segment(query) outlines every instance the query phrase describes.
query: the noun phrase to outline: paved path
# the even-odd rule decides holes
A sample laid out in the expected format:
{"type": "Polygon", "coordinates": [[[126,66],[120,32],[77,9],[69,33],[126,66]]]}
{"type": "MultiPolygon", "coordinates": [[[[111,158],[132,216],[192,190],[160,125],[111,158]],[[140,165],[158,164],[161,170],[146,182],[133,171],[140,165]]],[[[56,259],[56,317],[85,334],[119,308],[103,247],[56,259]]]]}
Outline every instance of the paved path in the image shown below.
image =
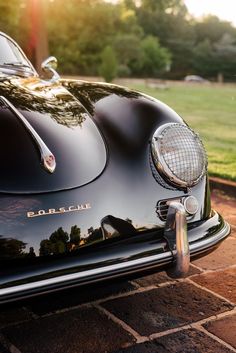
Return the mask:
{"type": "Polygon", "coordinates": [[[113,284],[107,284],[87,290],[79,288],[61,293],[29,300],[2,308],[0,314],[0,353],[135,353],[223,353],[236,352],[236,200],[215,191],[212,198],[214,207],[219,210],[232,225],[232,234],[215,252],[193,263],[188,278],[181,280],[171,280],[165,273],[161,273],[133,281],[113,284]]]}

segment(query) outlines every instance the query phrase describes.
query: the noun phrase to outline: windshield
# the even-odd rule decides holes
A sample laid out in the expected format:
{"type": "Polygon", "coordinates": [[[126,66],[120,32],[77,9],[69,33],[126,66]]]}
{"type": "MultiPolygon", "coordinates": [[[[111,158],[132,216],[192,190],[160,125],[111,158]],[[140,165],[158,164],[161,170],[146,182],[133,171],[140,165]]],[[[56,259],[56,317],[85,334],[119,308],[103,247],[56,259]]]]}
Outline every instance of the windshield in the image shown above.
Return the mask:
{"type": "Polygon", "coordinates": [[[19,68],[20,69],[24,68],[25,69],[29,68],[32,72],[32,69],[29,63],[16,45],[6,37],[1,35],[0,36],[0,72],[4,65],[4,67],[11,67],[15,69],[19,68]]]}

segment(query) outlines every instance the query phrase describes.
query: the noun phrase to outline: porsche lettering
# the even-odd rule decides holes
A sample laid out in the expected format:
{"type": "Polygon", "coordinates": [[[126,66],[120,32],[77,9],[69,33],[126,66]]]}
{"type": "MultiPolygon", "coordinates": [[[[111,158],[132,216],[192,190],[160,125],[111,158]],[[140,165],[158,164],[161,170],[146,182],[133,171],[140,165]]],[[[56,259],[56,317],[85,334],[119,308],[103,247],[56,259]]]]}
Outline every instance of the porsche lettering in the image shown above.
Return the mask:
{"type": "Polygon", "coordinates": [[[91,208],[91,205],[88,203],[84,203],[86,204],[72,205],[71,205],[67,207],[62,207],[55,209],[52,208],[47,210],[43,210],[43,209],[36,211],[31,211],[27,212],[27,217],[30,218],[42,216],[57,214],[61,214],[71,212],[76,212],[86,210],[91,208]]]}

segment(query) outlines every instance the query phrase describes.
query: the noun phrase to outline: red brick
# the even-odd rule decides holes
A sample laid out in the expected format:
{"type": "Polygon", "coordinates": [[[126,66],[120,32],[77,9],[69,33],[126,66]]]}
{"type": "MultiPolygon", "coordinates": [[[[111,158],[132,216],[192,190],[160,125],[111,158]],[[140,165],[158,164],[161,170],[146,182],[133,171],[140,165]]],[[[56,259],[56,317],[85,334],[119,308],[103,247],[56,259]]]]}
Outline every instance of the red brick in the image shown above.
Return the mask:
{"type": "Polygon", "coordinates": [[[75,310],[53,315],[28,322],[24,324],[12,326],[3,330],[4,336],[22,352],[27,353],[99,353],[110,352],[134,343],[136,343],[132,336],[125,331],[118,325],[94,308],[81,308],[75,310]]]}
{"type": "Polygon", "coordinates": [[[149,335],[156,332],[160,332],[168,329],[185,325],[234,308],[226,302],[205,291],[198,288],[191,284],[183,283],[175,283],[175,284],[162,287],[153,290],[137,293],[136,294],[107,301],[102,304],[106,309],[125,322],[142,335],[149,335]]]}
{"type": "Polygon", "coordinates": [[[207,270],[222,269],[232,265],[236,265],[236,239],[235,239],[230,238],[226,240],[219,246],[220,247],[210,254],[204,257],[197,260],[193,261],[194,264],[203,269],[207,270]]]}
{"type": "Polygon", "coordinates": [[[197,276],[192,277],[192,280],[201,285],[217,293],[236,304],[236,268],[232,269],[227,269],[223,271],[213,272],[211,273],[201,274],[197,276]]]}
{"type": "Polygon", "coordinates": [[[232,353],[232,351],[216,341],[207,335],[201,332],[194,330],[185,330],[173,334],[164,336],[153,341],[137,345],[124,349],[119,350],[112,353],[232,353]]]}
{"type": "Polygon", "coordinates": [[[130,282],[126,281],[118,281],[116,282],[108,282],[104,285],[105,284],[91,285],[93,286],[78,287],[42,296],[27,300],[26,305],[36,314],[41,316],[50,313],[67,308],[80,305],[81,304],[105,298],[112,295],[117,295],[135,289],[135,287],[130,282]]]}
{"type": "Polygon", "coordinates": [[[12,303],[11,308],[9,307],[5,309],[2,308],[0,312],[0,328],[1,328],[14,324],[21,322],[27,321],[32,319],[32,316],[30,312],[24,308],[18,307],[12,303]]]}
{"type": "Polygon", "coordinates": [[[223,340],[235,348],[236,348],[236,315],[232,315],[234,316],[229,316],[216,321],[211,322],[203,326],[207,329],[207,330],[223,340]]]}
{"type": "MultiPolygon", "coordinates": [[[[141,286],[144,287],[154,285],[158,285],[167,282],[171,282],[176,280],[171,278],[165,273],[167,272],[160,272],[158,273],[140,278],[134,281],[137,283],[141,286]]],[[[191,276],[195,274],[199,274],[201,271],[192,266],[190,266],[190,270],[189,271],[188,276],[191,276]]]]}
{"type": "Polygon", "coordinates": [[[212,194],[212,207],[224,217],[226,221],[227,221],[234,227],[232,228],[236,227],[236,199],[228,196],[224,194],[217,190],[214,190],[212,194]]]}

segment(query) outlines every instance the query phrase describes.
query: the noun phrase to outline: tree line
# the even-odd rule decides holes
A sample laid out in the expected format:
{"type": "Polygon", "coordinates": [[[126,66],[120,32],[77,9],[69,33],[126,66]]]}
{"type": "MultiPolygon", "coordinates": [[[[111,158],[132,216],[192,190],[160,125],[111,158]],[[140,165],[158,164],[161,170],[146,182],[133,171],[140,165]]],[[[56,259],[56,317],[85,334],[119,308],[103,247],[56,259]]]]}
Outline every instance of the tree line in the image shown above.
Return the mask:
{"type": "MultiPolygon", "coordinates": [[[[208,16],[199,21],[190,16],[183,0],[121,0],[114,3],[103,0],[53,0],[44,2],[45,8],[44,22],[47,29],[50,53],[59,59],[59,72],[64,74],[97,76],[102,75],[109,82],[115,77],[144,77],[178,79],[190,74],[197,74],[209,79],[215,80],[220,76],[229,81],[236,81],[236,29],[231,23],[221,20],[215,16],[208,16]]],[[[24,47],[26,43],[27,33],[30,29],[30,18],[28,22],[23,15],[29,0],[13,0],[7,2],[0,0],[0,12],[5,14],[0,19],[0,30],[4,31],[11,35],[24,47]]]]}

